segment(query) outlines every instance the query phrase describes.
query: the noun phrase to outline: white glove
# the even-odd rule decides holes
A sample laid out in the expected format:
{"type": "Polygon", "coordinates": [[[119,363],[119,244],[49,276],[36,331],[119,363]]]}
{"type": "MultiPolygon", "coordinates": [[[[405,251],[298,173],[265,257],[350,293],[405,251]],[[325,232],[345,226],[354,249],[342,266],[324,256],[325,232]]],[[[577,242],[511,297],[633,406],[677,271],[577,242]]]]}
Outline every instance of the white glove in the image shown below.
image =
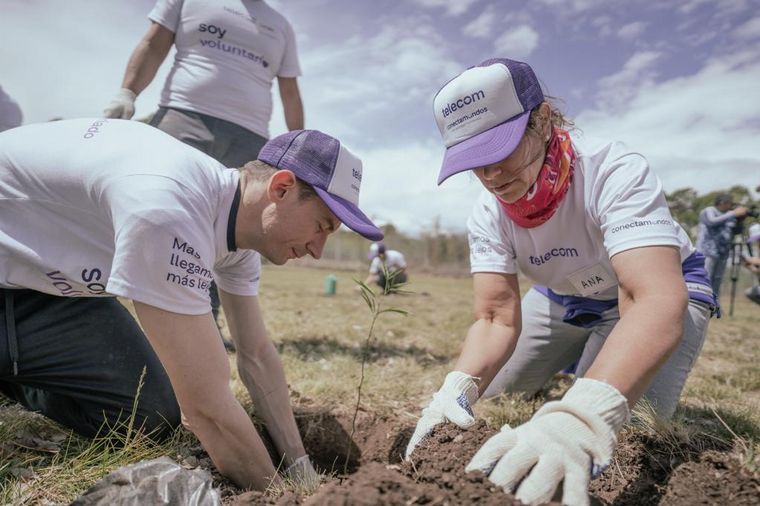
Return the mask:
{"type": "Polygon", "coordinates": [[[305,455],[295,460],[286,470],[285,473],[286,478],[311,491],[317,488],[320,482],[320,475],[316,471],[313,466],[308,455],[305,455]]]}
{"type": "Polygon", "coordinates": [[[551,500],[558,485],[564,480],[562,505],[589,505],[588,488],[591,474],[596,477],[609,466],[619,430],[631,415],[625,398],[615,387],[596,380],[581,378],[570,388],[561,401],[549,402],[536,412],[531,420],[514,429],[506,425],[483,445],[466,467],[465,472],[479,470],[489,475],[489,480],[512,494],[517,486],[516,498],[528,505],[541,504],[551,500]]]}
{"type": "Polygon", "coordinates": [[[103,112],[106,118],[126,119],[131,119],[135,111],[134,103],[136,99],[136,94],[127,88],[121,88],[114,98],[110,102],[103,112]]]}
{"type": "Polygon", "coordinates": [[[448,373],[440,390],[434,394],[430,403],[424,409],[406,449],[405,458],[408,459],[418,444],[432,431],[434,427],[447,421],[451,422],[462,428],[467,428],[473,425],[475,421],[471,408],[478,398],[478,389],[474,377],[458,371],[448,373]]]}

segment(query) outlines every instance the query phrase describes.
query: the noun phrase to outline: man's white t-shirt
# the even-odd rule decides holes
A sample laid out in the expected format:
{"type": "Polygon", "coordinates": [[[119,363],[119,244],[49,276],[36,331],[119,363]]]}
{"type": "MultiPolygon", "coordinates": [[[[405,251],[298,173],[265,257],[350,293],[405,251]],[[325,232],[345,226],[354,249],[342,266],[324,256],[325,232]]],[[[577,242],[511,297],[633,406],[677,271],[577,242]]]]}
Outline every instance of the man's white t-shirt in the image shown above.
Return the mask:
{"type": "Polygon", "coordinates": [[[270,135],[268,126],[272,111],[271,83],[275,77],[297,77],[300,73],[294,32],[286,19],[262,0],[158,0],[148,18],[175,33],[176,56],[161,95],[160,105],[202,113],[232,122],[266,138],[270,135]]]}
{"type": "Polygon", "coordinates": [[[79,119],[24,126],[0,134],[0,286],[7,288],[26,288],[54,295],[76,297],[120,295],[170,311],[186,314],[203,314],[210,310],[208,288],[212,278],[226,292],[241,295],[257,295],[261,256],[255,251],[234,249],[234,221],[229,218],[237,212],[239,176],[237,169],[226,169],[216,161],[159,130],[139,122],[108,119],[79,119]]]}
{"type": "Polygon", "coordinates": [[[601,300],[617,299],[617,280],[610,260],[615,254],[634,248],[648,246],[673,246],[679,248],[682,262],[693,253],[694,249],[687,235],[670,214],[660,181],[651,170],[646,159],[619,142],[610,143],[573,136],[573,143],[577,156],[574,178],[566,195],[554,215],[546,222],[534,228],[521,228],[509,219],[494,195],[484,189],[477,201],[468,222],[471,265],[471,272],[516,273],[518,269],[535,283],[546,286],[557,294],[578,296],[601,300]]]}
{"type": "MultiPolygon", "coordinates": [[[[385,263],[387,271],[392,272],[397,270],[404,269],[407,267],[403,254],[395,250],[385,250],[385,263]]],[[[371,263],[369,272],[372,274],[378,274],[383,272],[383,259],[382,261],[379,255],[373,258],[371,263]]]]}

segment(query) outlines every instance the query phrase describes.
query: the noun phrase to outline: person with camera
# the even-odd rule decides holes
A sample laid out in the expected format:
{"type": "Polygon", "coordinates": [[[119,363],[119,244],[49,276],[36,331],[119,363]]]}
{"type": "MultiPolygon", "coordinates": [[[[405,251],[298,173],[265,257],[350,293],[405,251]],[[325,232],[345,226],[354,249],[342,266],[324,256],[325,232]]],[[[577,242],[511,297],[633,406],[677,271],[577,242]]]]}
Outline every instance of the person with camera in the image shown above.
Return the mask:
{"type": "Polygon", "coordinates": [[[738,219],[744,218],[748,212],[748,208],[743,206],[735,206],[732,195],[725,193],[721,193],[715,197],[714,205],[706,208],[701,211],[699,216],[698,235],[696,246],[697,250],[705,256],[705,266],[715,297],[719,299],[721,281],[725,271],[726,265],[731,249],[734,232],[738,219]]]}

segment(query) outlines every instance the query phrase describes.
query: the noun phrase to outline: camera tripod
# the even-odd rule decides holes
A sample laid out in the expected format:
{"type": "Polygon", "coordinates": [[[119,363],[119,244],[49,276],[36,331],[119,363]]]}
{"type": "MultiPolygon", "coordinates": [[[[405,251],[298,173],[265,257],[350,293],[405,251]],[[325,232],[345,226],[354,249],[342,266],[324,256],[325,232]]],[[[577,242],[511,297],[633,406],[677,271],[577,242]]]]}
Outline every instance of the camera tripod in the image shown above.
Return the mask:
{"type": "Polygon", "coordinates": [[[738,224],[734,227],[730,256],[730,272],[731,286],[730,297],[729,316],[733,316],[734,305],[736,293],[737,283],[742,264],[743,253],[745,249],[750,255],[749,246],[747,243],[747,237],[744,231],[744,227],[738,224]]]}

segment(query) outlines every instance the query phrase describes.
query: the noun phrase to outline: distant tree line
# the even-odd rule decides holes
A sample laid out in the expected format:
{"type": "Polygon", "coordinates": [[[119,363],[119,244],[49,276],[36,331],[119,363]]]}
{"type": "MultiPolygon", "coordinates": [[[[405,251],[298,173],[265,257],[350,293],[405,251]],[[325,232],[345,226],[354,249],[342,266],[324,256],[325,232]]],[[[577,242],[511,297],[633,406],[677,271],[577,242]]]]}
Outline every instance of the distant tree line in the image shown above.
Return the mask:
{"type": "MultiPolygon", "coordinates": [[[[453,233],[441,229],[440,221],[437,217],[428,229],[416,236],[407,235],[398,230],[391,223],[383,227],[385,235],[384,242],[389,249],[396,249],[404,254],[411,269],[454,275],[467,275],[469,271],[469,249],[466,233],[453,233]]],[[[736,185],[724,190],[713,191],[702,195],[692,188],[681,188],[665,195],[673,216],[695,241],[699,214],[701,210],[714,204],[715,197],[722,193],[729,193],[738,204],[748,206],[760,204],[760,201],[754,199],[749,189],[741,185],[736,185]]],[[[334,268],[339,267],[351,270],[365,270],[369,263],[367,256],[370,242],[355,234],[341,229],[330,237],[325,247],[320,264],[334,268]]]]}

